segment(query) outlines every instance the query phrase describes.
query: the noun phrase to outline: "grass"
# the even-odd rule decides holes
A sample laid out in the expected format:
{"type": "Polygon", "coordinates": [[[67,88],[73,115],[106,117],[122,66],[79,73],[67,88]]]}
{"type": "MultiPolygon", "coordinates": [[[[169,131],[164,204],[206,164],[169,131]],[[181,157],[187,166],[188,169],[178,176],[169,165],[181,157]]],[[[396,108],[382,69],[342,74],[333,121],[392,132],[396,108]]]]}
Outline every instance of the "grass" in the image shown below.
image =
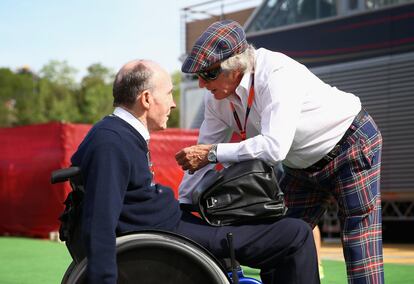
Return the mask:
{"type": "MultiPolygon", "coordinates": [[[[37,284],[60,283],[62,277],[71,260],[70,256],[64,244],[43,240],[22,238],[0,237],[0,283],[5,284],[37,284]]],[[[385,264],[385,277],[386,283],[399,284],[414,283],[414,267],[410,265],[385,264]]],[[[340,261],[331,261],[327,260],[323,262],[325,274],[322,284],[347,284],[344,263],[340,261]]],[[[251,277],[258,278],[258,271],[250,268],[244,268],[245,275],[251,277]]]]}
{"type": "MultiPolygon", "coordinates": [[[[409,265],[391,264],[387,263],[384,265],[385,275],[385,283],[397,284],[401,284],[414,283],[414,265],[409,265]]],[[[321,284],[347,284],[345,265],[343,261],[339,261],[323,260],[323,264],[324,272],[325,277],[321,280],[321,284]]],[[[244,272],[245,276],[253,277],[254,278],[259,279],[257,270],[249,268],[244,268],[244,272]]]]}
{"type": "Polygon", "coordinates": [[[59,283],[67,267],[70,263],[71,259],[65,245],[61,243],[44,240],[21,238],[16,238],[2,237],[0,240],[0,283],[5,284],[14,284],[59,283]]]}

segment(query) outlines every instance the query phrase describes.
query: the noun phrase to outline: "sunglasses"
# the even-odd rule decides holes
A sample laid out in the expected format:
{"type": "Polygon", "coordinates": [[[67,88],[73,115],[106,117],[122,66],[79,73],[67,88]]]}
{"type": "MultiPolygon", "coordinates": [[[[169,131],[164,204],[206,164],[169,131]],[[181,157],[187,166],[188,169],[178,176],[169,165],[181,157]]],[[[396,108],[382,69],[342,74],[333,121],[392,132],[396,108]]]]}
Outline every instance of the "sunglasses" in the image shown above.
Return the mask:
{"type": "Polygon", "coordinates": [[[199,72],[196,74],[204,80],[207,81],[212,81],[216,79],[222,71],[221,67],[220,66],[216,67],[216,68],[204,71],[199,72]]]}

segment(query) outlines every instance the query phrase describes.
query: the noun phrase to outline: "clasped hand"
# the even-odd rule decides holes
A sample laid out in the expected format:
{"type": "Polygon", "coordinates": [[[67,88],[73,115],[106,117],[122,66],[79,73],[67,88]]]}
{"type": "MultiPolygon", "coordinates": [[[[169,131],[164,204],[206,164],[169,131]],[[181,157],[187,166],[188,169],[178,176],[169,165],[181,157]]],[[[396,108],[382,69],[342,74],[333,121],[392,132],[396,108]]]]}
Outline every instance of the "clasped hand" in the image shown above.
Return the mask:
{"type": "Polygon", "coordinates": [[[188,170],[190,174],[191,174],[205,166],[209,163],[207,158],[209,150],[211,149],[212,145],[206,145],[200,144],[184,148],[176,153],[175,157],[177,162],[183,170],[188,170]]]}

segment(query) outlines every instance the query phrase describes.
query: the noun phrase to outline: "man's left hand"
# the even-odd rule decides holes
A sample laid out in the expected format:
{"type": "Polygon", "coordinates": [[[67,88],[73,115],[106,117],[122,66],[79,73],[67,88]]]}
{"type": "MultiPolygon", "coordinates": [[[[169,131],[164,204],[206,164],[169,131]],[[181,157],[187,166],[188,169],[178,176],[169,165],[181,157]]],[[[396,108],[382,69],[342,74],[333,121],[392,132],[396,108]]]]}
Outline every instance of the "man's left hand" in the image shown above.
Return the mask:
{"type": "Polygon", "coordinates": [[[188,170],[190,174],[191,174],[205,166],[209,163],[207,157],[212,145],[205,145],[199,144],[201,145],[196,145],[184,148],[175,155],[176,160],[183,170],[188,170]]]}

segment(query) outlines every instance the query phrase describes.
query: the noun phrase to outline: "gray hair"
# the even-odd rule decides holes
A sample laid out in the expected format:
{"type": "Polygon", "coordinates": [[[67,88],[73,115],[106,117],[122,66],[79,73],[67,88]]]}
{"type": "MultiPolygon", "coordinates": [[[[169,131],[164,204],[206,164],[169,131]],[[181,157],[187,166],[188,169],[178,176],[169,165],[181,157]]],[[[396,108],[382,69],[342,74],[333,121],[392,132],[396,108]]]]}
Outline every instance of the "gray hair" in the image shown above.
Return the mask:
{"type": "Polygon", "coordinates": [[[151,79],[154,71],[140,61],[136,65],[131,68],[123,68],[118,72],[114,81],[113,88],[113,98],[114,96],[113,106],[121,106],[119,105],[129,106],[133,105],[138,95],[142,93],[145,90],[152,89],[152,84],[151,79]]]}
{"type": "Polygon", "coordinates": [[[239,54],[233,56],[225,60],[221,63],[221,67],[224,71],[228,71],[237,70],[241,71],[244,73],[250,73],[254,71],[255,55],[255,49],[253,45],[249,45],[245,51],[239,54]]]}

